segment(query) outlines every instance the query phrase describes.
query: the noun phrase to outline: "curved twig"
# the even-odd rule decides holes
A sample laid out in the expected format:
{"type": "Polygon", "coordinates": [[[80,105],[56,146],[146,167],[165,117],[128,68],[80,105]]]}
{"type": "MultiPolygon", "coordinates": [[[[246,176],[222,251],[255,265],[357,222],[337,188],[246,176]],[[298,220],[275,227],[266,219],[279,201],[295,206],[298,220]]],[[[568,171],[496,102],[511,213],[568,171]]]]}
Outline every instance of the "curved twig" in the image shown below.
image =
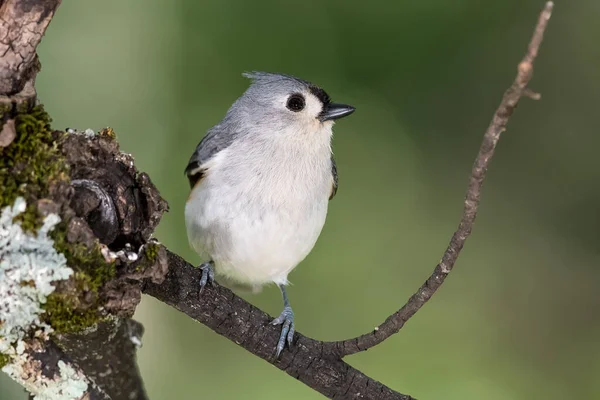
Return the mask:
{"type": "Polygon", "coordinates": [[[460,223],[440,261],[429,278],[425,282],[409,299],[407,303],[395,313],[390,316],[373,331],[358,337],[342,341],[325,343],[336,348],[341,356],[349,355],[366,350],[382,342],[399,331],[410,318],[428,301],[439,288],[453,268],[462,249],[473,228],[479,205],[482,186],[497,144],[501,134],[505,129],[509,119],[521,97],[525,96],[538,99],[540,95],[533,95],[527,86],[533,74],[533,64],[536,57],[553,8],[553,2],[548,1],[540,15],[526,54],[518,66],[517,76],[510,88],[506,91],[500,104],[496,111],[488,128],[484,135],[482,143],[472,169],[464,205],[464,210],[460,223]]]}

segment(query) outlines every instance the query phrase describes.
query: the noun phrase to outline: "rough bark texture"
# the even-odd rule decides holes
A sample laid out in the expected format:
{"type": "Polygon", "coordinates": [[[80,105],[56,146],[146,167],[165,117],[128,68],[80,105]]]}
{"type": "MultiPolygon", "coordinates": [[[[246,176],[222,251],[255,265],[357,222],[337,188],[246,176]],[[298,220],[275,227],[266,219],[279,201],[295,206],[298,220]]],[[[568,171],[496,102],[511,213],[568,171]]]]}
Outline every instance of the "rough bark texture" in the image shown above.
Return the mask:
{"type": "Polygon", "coordinates": [[[70,203],[79,216],[85,217],[100,241],[112,249],[120,249],[129,243],[134,249],[145,243],[154,231],[162,215],[169,207],[145,173],[138,173],[131,155],[120,152],[114,133],[111,129],[104,129],[99,135],[71,134],[66,137],[61,147],[70,167],[70,175],[76,192],[70,203]]]}
{"type": "Polygon", "coordinates": [[[143,329],[142,325],[130,319],[117,319],[99,323],[97,327],[88,331],[57,336],[55,340],[60,346],[65,355],[76,363],[91,381],[105,393],[107,399],[120,399],[143,400],[147,399],[136,361],[136,350],[141,344],[143,329]]]}
{"type": "Polygon", "coordinates": [[[69,357],[57,346],[52,341],[34,340],[30,340],[25,351],[21,357],[24,361],[20,364],[22,375],[20,377],[25,388],[33,391],[29,399],[34,399],[39,392],[35,392],[40,382],[49,387],[55,385],[58,389],[51,392],[53,394],[60,394],[60,389],[68,389],[66,382],[60,383],[55,382],[60,381],[61,371],[60,363],[67,365],[76,370],[81,379],[85,380],[87,388],[83,394],[71,397],[75,400],[110,400],[111,398],[98,386],[92,383],[81,369],[77,367],[69,357]]]}
{"type": "MultiPolygon", "coordinates": [[[[166,252],[150,241],[150,237],[167,206],[146,174],[138,173],[131,156],[121,153],[113,132],[107,129],[94,136],[72,132],[59,141],[60,149],[65,156],[72,182],[72,194],[68,203],[76,214],[69,225],[66,236],[73,242],[85,243],[98,237],[108,250],[108,257],[115,259],[115,274],[101,287],[90,305],[96,307],[99,303],[109,318],[81,332],[72,332],[56,335],[52,339],[84,372],[88,378],[102,389],[110,399],[147,399],[136,363],[136,349],[141,344],[142,326],[130,319],[141,299],[141,284],[146,279],[156,283],[162,282],[167,271],[166,252]],[[150,258],[147,249],[154,249],[150,258]]],[[[68,283],[59,289],[67,293],[77,289],[68,287],[68,283]]],[[[85,304],[88,293],[81,293],[80,303],[85,304]]]]}
{"type": "Polygon", "coordinates": [[[217,285],[205,287],[200,299],[198,295],[200,271],[175,254],[168,252],[169,271],[163,284],[145,284],[144,292],[173,307],[214,330],[259,357],[273,364],[278,368],[328,397],[338,399],[354,399],[409,400],[413,397],[395,392],[379,382],[365,375],[345,362],[335,354],[325,352],[323,343],[296,333],[293,348],[289,351],[284,351],[278,361],[275,357],[275,351],[281,328],[268,324],[274,318],[237,296],[227,288],[217,285]]]}
{"type": "Polygon", "coordinates": [[[0,112],[2,127],[0,131],[0,184],[2,191],[0,205],[9,206],[16,197],[23,197],[30,207],[21,221],[24,230],[35,231],[42,218],[50,214],[59,215],[64,223],[57,229],[55,247],[65,252],[68,264],[76,273],[68,280],[60,283],[46,305],[45,323],[49,323],[56,331],[50,336],[33,326],[29,336],[21,343],[22,349],[0,360],[26,388],[36,395],[66,398],[70,396],[83,399],[146,399],[135,358],[135,350],[141,343],[142,326],[129,319],[141,299],[141,283],[145,278],[159,283],[166,272],[166,253],[156,249],[149,239],[167,205],[145,174],[139,174],[133,165],[133,159],[121,153],[110,129],[94,136],[71,132],[67,134],[49,129],[47,116],[37,104],[34,82],[40,67],[36,53],[36,49],[61,0],[0,0],[0,112]],[[82,385],[88,387],[82,396],[68,393],[80,393],[82,385]]]}
{"type": "Polygon", "coordinates": [[[27,84],[26,96],[30,96],[35,93],[33,82],[36,74],[40,68],[36,53],[36,49],[61,0],[1,0],[0,5],[0,93],[4,95],[15,95],[22,92],[27,84]]]}

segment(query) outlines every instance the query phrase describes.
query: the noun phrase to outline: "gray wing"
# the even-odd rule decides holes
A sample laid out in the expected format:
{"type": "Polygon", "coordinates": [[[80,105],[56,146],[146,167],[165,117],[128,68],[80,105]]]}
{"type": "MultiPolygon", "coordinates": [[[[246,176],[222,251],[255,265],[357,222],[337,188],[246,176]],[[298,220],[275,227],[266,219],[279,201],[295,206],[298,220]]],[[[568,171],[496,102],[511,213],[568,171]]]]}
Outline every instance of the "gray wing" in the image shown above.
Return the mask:
{"type": "Polygon", "coordinates": [[[330,201],[336,195],[338,187],[338,179],[337,168],[335,160],[332,155],[331,160],[332,167],[332,171],[331,169],[333,180],[332,187],[329,199],[330,201]]]}
{"type": "Polygon", "coordinates": [[[206,173],[207,169],[203,165],[216,154],[229,146],[233,142],[235,135],[223,129],[221,125],[217,125],[208,131],[205,137],[199,143],[191,157],[185,170],[186,175],[192,188],[199,183],[206,173]]]}

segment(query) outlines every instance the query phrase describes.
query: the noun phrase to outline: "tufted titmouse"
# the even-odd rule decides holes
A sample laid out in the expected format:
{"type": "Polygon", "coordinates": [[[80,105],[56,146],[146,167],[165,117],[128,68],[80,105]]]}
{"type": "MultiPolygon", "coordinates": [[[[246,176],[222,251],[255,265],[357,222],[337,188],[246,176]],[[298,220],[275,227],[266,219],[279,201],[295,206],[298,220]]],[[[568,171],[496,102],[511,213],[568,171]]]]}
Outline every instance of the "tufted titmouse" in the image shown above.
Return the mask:
{"type": "Polygon", "coordinates": [[[311,251],[324,225],[329,201],[336,193],[338,185],[336,165],[331,152],[332,127],[335,120],[353,113],[355,107],[332,103],[324,90],[306,81],[288,75],[254,72],[245,74],[253,82],[243,95],[234,102],[222,121],[209,130],[195,150],[185,170],[191,186],[191,192],[185,207],[185,219],[190,245],[207,261],[199,266],[202,270],[201,289],[214,280],[215,274],[230,283],[250,287],[257,291],[264,285],[272,282],[278,285],[282,293],[285,309],[272,323],[283,326],[276,351],[278,357],[287,342],[290,346],[294,332],[294,315],[286,293],[287,276],[311,251]]]}

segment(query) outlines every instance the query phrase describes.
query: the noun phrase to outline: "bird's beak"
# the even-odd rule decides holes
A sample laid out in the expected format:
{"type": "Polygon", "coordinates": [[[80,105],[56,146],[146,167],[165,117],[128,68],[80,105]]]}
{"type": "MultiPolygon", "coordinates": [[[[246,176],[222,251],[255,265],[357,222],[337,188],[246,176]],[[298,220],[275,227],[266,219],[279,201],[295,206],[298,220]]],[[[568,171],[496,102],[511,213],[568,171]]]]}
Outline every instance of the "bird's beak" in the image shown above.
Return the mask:
{"type": "Polygon", "coordinates": [[[325,104],[324,108],[319,116],[319,121],[323,122],[331,120],[335,120],[349,115],[355,111],[355,107],[348,105],[342,104],[330,103],[326,105],[325,104]]]}

